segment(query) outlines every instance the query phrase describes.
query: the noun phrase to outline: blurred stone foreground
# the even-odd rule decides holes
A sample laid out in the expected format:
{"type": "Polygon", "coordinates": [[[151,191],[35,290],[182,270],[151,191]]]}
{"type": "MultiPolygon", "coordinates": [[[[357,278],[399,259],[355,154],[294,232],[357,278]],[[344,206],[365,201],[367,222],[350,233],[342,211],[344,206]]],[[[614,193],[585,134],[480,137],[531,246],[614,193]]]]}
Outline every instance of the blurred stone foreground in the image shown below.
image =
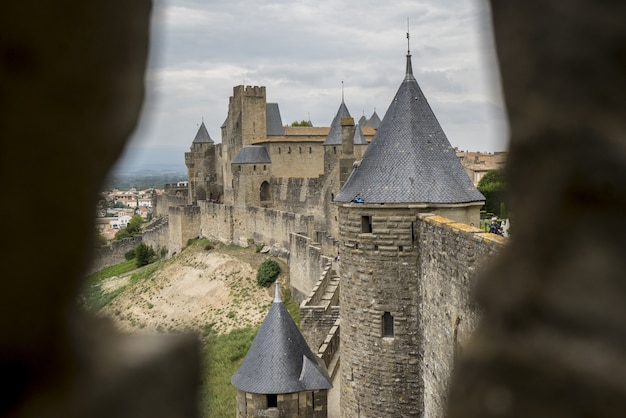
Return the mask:
{"type": "Polygon", "coordinates": [[[56,1],[11,0],[3,2],[0,14],[0,98],[1,178],[8,187],[1,208],[3,220],[2,265],[4,269],[0,294],[0,373],[3,383],[0,393],[0,417],[197,417],[196,397],[200,371],[197,345],[194,337],[143,337],[120,335],[106,322],[89,318],[75,311],[76,295],[91,255],[95,198],[109,169],[117,159],[137,122],[144,95],[144,74],[148,51],[151,2],[147,0],[122,0],[56,1]],[[61,196],[60,190],[72,190],[72,196],[61,196]]]}
{"type": "Polygon", "coordinates": [[[492,5],[494,32],[511,132],[508,168],[510,206],[515,214],[511,243],[480,282],[475,294],[486,313],[471,346],[464,350],[450,389],[448,417],[625,417],[626,413],[626,28],[626,1],[559,1],[523,2],[512,0],[493,0],[492,5]]]}
{"type": "MultiPolygon", "coordinates": [[[[492,3],[494,28],[511,131],[509,164],[510,206],[515,214],[511,243],[481,280],[476,294],[486,313],[471,346],[464,348],[451,383],[448,417],[622,417],[626,408],[626,263],[624,239],[626,235],[626,39],[626,1],[560,1],[526,2],[499,0],[492,3]]],[[[107,0],[42,2],[24,0],[4,2],[0,19],[0,166],[7,199],[1,207],[3,224],[2,265],[5,269],[0,294],[0,373],[4,382],[0,397],[0,416],[16,417],[197,417],[197,391],[200,373],[198,347],[194,336],[130,336],[117,334],[107,322],[87,317],[75,310],[76,295],[90,257],[96,194],[137,122],[143,98],[143,80],[148,48],[150,2],[146,0],[107,0]],[[72,187],[71,204],[63,204],[58,189],[72,187]],[[62,226],[62,234],[47,234],[53,224],[62,226]]]]}

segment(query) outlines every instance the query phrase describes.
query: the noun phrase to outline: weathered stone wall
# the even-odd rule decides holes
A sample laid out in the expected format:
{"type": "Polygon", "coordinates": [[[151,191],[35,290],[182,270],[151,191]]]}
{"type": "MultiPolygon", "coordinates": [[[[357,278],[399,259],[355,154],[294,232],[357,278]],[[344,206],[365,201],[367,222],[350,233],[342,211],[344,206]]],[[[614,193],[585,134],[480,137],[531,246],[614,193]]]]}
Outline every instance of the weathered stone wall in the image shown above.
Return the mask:
{"type": "Polygon", "coordinates": [[[169,207],[169,225],[170,233],[167,247],[170,255],[180,252],[187,244],[188,240],[199,237],[201,221],[200,212],[200,206],[189,206],[169,207]]]}
{"type": "Polygon", "coordinates": [[[145,229],[141,235],[127,238],[117,241],[111,241],[110,245],[104,246],[96,249],[89,268],[87,274],[93,273],[105,268],[125,261],[125,254],[136,247],[140,242],[144,242],[146,245],[151,246],[158,253],[161,248],[166,247],[169,241],[169,228],[168,217],[163,217],[156,220],[149,228],[145,229]]]}
{"type": "Polygon", "coordinates": [[[299,417],[322,418],[327,418],[327,390],[321,390],[282,394],[277,394],[277,407],[268,408],[267,394],[260,394],[248,393],[238,390],[237,393],[237,418],[257,418],[261,417],[276,418],[295,418],[299,417]]]}
{"type": "Polygon", "coordinates": [[[233,239],[233,206],[208,202],[197,202],[201,212],[200,227],[200,236],[213,240],[226,243],[231,243],[233,239]]]}
{"type": "Polygon", "coordinates": [[[166,193],[164,194],[157,195],[154,201],[153,212],[153,217],[163,216],[167,216],[169,212],[168,211],[169,206],[183,206],[188,204],[188,197],[184,195],[171,195],[166,193]]]}
{"type": "Polygon", "coordinates": [[[272,178],[270,185],[271,189],[272,199],[274,208],[281,210],[297,213],[303,213],[315,215],[317,209],[321,202],[320,192],[322,185],[320,178],[272,178]]]}
{"type": "Polygon", "coordinates": [[[315,242],[320,245],[322,254],[327,255],[333,257],[338,254],[339,250],[339,242],[334,237],[323,230],[322,231],[316,230],[313,236],[315,242]]]}
{"type": "Polygon", "coordinates": [[[286,249],[290,247],[289,240],[290,235],[293,231],[309,234],[312,230],[313,218],[310,216],[264,208],[254,207],[248,207],[246,208],[234,208],[233,235],[233,240],[237,243],[243,245],[250,239],[258,243],[264,243],[270,245],[276,244],[281,247],[286,249]]]}
{"type": "Polygon", "coordinates": [[[270,182],[270,164],[232,164],[233,174],[233,182],[234,188],[233,193],[235,206],[261,206],[261,184],[264,182],[270,182]]]}
{"type": "Polygon", "coordinates": [[[105,245],[100,247],[95,250],[90,266],[87,271],[87,274],[91,274],[100,270],[106,267],[114,265],[125,261],[125,253],[136,247],[142,240],[142,236],[136,236],[123,239],[124,240],[111,241],[110,245],[105,245]]]}
{"type": "Polygon", "coordinates": [[[283,177],[287,178],[291,177],[312,178],[316,178],[323,174],[323,160],[324,152],[323,147],[320,142],[294,142],[287,141],[283,142],[273,142],[267,146],[272,163],[272,176],[279,178],[283,177]]]}
{"type": "Polygon", "coordinates": [[[339,316],[339,280],[329,264],[324,270],[321,276],[310,293],[309,297],[304,300],[300,305],[300,329],[309,346],[315,351],[319,348],[328,334],[329,330],[335,323],[339,316]]]}
{"type": "Polygon", "coordinates": [[[299,303],[303,302],[312,292],[317,282],[323,274],[327,273],[327,268],[330,258],[323,255],[320,245],[304,234],[291,233],[289,245],[290,257],[289,261],[291,288],[294,299],[299,303]]]}
{"type": "Polygon", "coordinates": [[[439,216],[421,215],[417,221],[416,244],[419,248],[419,271],[421,310],[420,308],[422,333],[424,398],[424,417],[435,418],[444,416],[448,387],[454,361],[462,355],[463,347],[475,329],[479,318],[479,313],[470,291],[474,287],[477,270],[484,267],[488,262],[504,245],[506,239],[494,234],[486,233],[475,227],[455,222],[439,216]]]}
{"type": "MultiPolygon", "coordinates": [[[[230,205],[218,204],[207,202],[198,202],[198,219],[193,216],[192,221],[196,222],[195,226],[189,225],[188,239],[200,236],[226,243],[234,243],[238,245],[248,245],[249,240],[259,243],[278,246],[285,249],[290,249],[290,235],[294,230],[306,234],[312,231],[313,220],[311,216],[280,211],[269,208],[251,207],[235,207],[230,205]],[[197,228],[193,237],[193,227],[197,228]]],[[[177,242],[182,238],[176,238],[177,242]]]]}
{"type": "Polygon", "coordinates": [[[157,219],[142,231],[142,238],[143,242],[150,246],[158,253],[163,248],[167,248],[169,241],[169,217],[165,216],[157,219]]]}
{"type": "Polygon", "coordinates": [[[217,184],[217,162],[215,156],[215,145],[211,143],[192,143],[191,150],[185,153],[185,163],[188,169],[189,190],[188,203],[191,204],[199,200],[204,200],[217,199],[221,196],[220,189],[217,184]]]}

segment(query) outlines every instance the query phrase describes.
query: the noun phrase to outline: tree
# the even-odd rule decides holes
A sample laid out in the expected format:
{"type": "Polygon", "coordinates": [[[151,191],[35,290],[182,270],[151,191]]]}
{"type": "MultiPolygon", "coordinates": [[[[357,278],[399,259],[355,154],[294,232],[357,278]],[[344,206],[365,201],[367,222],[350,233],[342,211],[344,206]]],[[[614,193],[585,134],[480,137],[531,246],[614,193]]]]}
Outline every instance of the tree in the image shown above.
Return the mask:
{"type": "Polygon", "coordinates": [[[501,218],[506,217],[505,194],[506,190],[506,183],[503,170],[490,170],[482,177],[477,186],[478,190],[485,196],[485,210],[496,215],[501,218]]]}
{"type": "Polygon", "coordinates": [[[154,249],[143,242],[142,242],[136,246],[135,249],[136,266],[139,267],[149,264],[153,262],[155,258],[155,253],[154,249]]]}
{"type": "Polygon", "coordinates": [[[294,126],[310,126],[312,127],[313,125],[311,121],[307,121],[303,120],[299,122],[297,121],[292,122],[291,124],[292,128],[294,126]]]}
{"type": "Polygon", "coordinates": [[[260,265],[257,274],[257,282],[259,286],[265,287],[269,287],[277,278],[281,271],[279,264],[275,260],[271,259],[267,259],[260,265]]]}
{"type": "Polygon", "coordinates": [[[133,215],[125,228],[118,231],[115,236],[115,240],[121,240],[128,237],[131,237],[140,233],[143,220],[139,214],[133,215]]]}

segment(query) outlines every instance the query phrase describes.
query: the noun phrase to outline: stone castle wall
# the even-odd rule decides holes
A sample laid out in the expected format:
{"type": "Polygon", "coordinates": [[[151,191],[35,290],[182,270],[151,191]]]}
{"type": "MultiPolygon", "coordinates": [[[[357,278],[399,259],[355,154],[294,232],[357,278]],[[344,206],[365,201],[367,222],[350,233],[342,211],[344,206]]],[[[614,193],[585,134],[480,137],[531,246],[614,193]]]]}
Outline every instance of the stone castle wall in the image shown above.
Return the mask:
{"type": "Polygon", "coordinates": [[[156,195],[154,200],[155,204],[153,206],[153,217],[166,216],[168,215],[168,208],[171,206],[183,206],[188,204],[189,197],[186,195],[173,195],[166,193],[164,194],[156,195]]]}
{"type": "Polygon", "coordinates": [[[423,350],[424,416],[436,418],[444,416],[449,380],[455,358],[463,355],[463,347],[476,327],[479,316],[471,295],[478,269],[486,267],[490,258],[501,249],[505,241],[502,237],[438,216],[421,215],[418,221],[416,234],[419,248],[420,299],[422,303],[421,315],[423,350]]]}
{"type": "Polygon", "coordinates": [[[272,175],[275,177],[281,177],[288,178],[292,177],[311,178],[316,178],[323,174],[323,170],[324,148],[320,142],[309,142],[304,141],[296,143],[284,142],[273,142],[267,146],[269,155],[272,162],[272,175]]]}
{"type": "Polygon", "coordinates": [[[125,254],[136,247],[140,242],[144,242],[146,245],[151,246],[158,253],[162,247],[167,247],[169,240],[169,221],[168,217],[163,217],[158,219],[153,223],[140,235],[123,239],[118,241],[111,241],[110,245],[100,247],[96,250],[87,274],[91,274],[105,268],[125,261],[125,254]]]}
{"type": "Polygon", "coordinates": [[[276,395],[277,406],[268,408],[268,404],[267,395],[261,394],[248,393],[238,390],[237,393],[237,418],[256,418],[260,417],[277,418],[295,418],[299,417],[322,418],[328,418],[327,401],[328,391],[324,390],[306,391],[304,392],[281,394],[276,395]]]}
{"type": "Polygon", "coordinates": [[[320,245],[305,234],[291,233],[290,236],[289,249],[290,257],[289,262],[291,289],[293,297],[298,303],[302,303],[311,293],[318,279],[328,272],[328,265],[331,259],[327,256],[324,256],[320,245]]]}
{"type": "Polygon", "coordinates": [[[329,262],[321,276],[306,299],[300,305],[300,325],[301,331],[311,349],[315,352],[324,342],[330,330],[339,318],[339,281],[329,262]]]}
{"type": "Polygon", "coordinates": [[[313,220],[311,216],[276,210],[270,208],[250,207],[237,207],[229,205],[217,204],[205,201],[198,204],[200,215],[198,232],[200,236],[226,243],[233,243],[247,247],[249,240],[268,245],[276,245],[285,249],[290,248],[290,235],[294,230],[306,234],[312,232],[313,220]]]}
{"type": "Polygon", "coordinates": [[[169,207],[169,225],[170,233],[167,247],[169,255],[179,253],[187,244],[189,240],[199,237],[201,221],[201,214],[199,206],[186,205],[188,206],[169,207]]]}

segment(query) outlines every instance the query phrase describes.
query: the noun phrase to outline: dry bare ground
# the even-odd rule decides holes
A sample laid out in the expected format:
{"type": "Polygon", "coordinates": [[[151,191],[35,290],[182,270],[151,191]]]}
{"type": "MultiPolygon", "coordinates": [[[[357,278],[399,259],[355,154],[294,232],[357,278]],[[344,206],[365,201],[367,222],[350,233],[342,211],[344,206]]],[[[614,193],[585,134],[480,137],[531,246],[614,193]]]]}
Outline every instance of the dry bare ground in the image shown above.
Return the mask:
{"type": "MultiPolygon", "coordinates": [[[[266,315],[273,300],[273,286],[268,289],[259,287],[256,283],[256,274],[259,264],[268,257],[255,252],[254,248],[238,248],[219,246],[209,250],[197,245],[188,248],[163,264],[151,277],[130,285],[130,275],[109,278],[102,282],[102,289],[109,292],[126,285],[125,290],[99,312],[103,315],[112,318],[117,328],[125,332],[140,333],[170,332],[192,330],[205,333],[210,329],[224,334],[234,328],[259,325],[266,315]]],[[[289,282],[286,264],[279,260],[282,272],[279,279],[284,283],[289,282]]]]}

